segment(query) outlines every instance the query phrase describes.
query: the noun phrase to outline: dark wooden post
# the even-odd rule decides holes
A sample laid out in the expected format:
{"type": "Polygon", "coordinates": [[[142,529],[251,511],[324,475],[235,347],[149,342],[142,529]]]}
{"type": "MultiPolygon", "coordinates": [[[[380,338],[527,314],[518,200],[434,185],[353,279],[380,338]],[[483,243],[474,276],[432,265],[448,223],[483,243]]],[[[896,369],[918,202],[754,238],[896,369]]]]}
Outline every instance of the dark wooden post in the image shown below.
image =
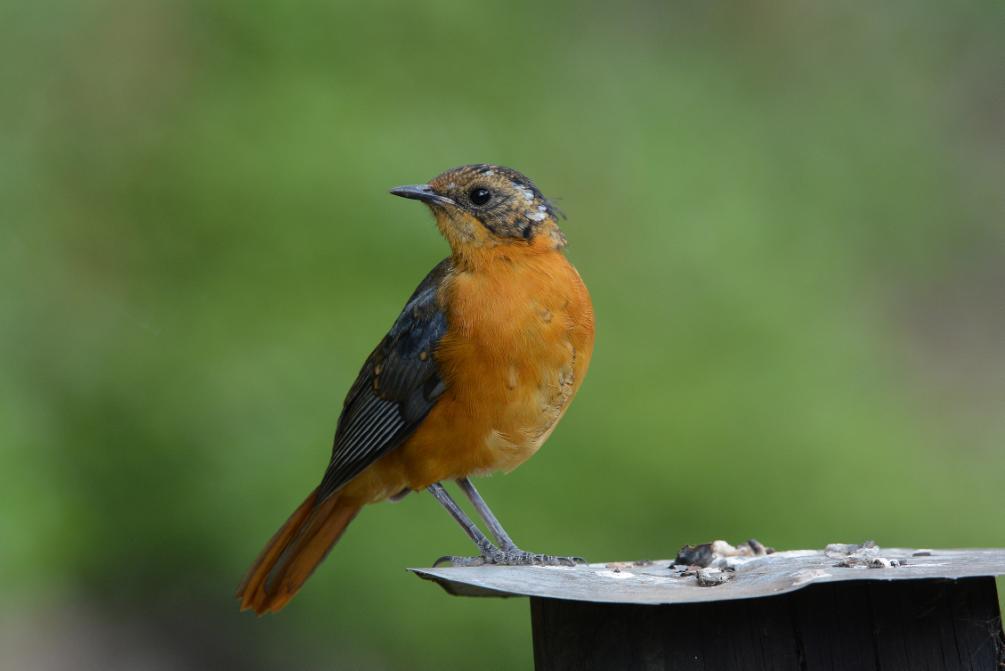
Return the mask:
{"type": "Polygon", "coordinates": [[[540,671],[608,669],[624,670],[905,671],[934,670],[1004,671],[1005,643],[994,575],[1005,574],[1005,550],[935,550],[918,557],[910,550],[883,550],[883,562],[859,565],[840,562],[822,552],[799,551],[738,560],[728,568],[729,579],[719,584],[671,571],[669,561],[586,566],[573,568],[503,567],[412,569],[423,577],[437,581],[453,594],[473,596],[530,596],[535,666],[540,671]]]}
{"type": "Polygon", "coordinates": [[[864,581],[815,585],[786,595],[733,601],[661,606],[610,604],[531,598],[535,667],[544,671],[582,671],[592,669],[711,671],[716,670],[813,671],[817,670],[912,671],[928,669],[1001,671],[1005,666],[1005,651],[994,578],[974,578],[958,580],[864,581]]]}

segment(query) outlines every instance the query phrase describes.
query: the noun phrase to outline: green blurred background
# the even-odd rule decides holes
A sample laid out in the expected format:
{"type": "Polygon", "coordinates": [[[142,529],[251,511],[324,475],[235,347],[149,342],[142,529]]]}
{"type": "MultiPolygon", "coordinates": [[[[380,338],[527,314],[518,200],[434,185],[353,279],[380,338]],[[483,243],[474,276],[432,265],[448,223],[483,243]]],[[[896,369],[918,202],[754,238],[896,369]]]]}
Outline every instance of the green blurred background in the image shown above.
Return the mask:
{"type": "Polygon", "coordinates": [[[684,542],[754,537],[782,549],[875,538],[882,546],[1005,546],[1005,200],[1005,11],[1000,1],[966,2],[598,2],[390,3],[93,0],[0,3],[0,466],[4,483],[0,500],[0,647],[4,668],[509,669],[531,664],[527,602],[454,599],[403,571],[470,548],[459,529],[426,494],[366,510],[299,597],[277,617],[239,615],[231,591],[264,542],[321,476],[343,393],[414,287],[447,250],[423,207],[388,196],[391,185],[418,182],[463,162],[496,162],[523,170],[568,213],[569,252],[594,296],[599,333],[590,376],[547,449],[514,474],[483,480],[481,490],[523,546],[601,560],[671,557],[684,542]]]}

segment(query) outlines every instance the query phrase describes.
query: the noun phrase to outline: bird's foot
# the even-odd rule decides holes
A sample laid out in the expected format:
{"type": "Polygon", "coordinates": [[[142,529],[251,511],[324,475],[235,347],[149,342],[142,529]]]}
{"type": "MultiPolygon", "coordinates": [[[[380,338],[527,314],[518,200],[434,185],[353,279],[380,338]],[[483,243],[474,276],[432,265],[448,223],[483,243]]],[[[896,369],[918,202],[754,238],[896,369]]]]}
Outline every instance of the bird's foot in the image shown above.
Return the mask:
{"type": "Polygon", "coordinates": [[[445,556],[437,559],[433,566],[449,565],[455,567],[466,567],[488,565],[511,566],[574,566],[588,563],[581,557],[566,557],[527,552],[516,547],[508,548],[500,548],[492,547],[479,556],[470,557],[456,556],[445,556]]]}
{"type": "Polygon", "coordinates": [[[479,556],[456,556],[449,555],[438,558],[433,564],[434,569],[441,566],[458,567],[466,567],[481,566],[490,563],[486,561],[485,557],[479,556]]]}

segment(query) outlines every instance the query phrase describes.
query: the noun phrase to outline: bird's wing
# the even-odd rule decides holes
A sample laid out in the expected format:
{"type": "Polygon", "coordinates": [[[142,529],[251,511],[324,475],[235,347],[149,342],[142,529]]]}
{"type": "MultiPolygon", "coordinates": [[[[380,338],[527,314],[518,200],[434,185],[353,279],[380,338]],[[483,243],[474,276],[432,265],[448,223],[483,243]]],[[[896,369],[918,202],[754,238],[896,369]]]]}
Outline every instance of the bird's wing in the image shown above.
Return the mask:
{"type": "Polygon", "coordinates": [[[336,431],[331,460],[319,488],[317,502],[323,501],[383,455],[402,444],[418,426],[435,404],[445,388],[433,355],[437,344],[447,329],[446,316],[437,303],[437,292],[440,284],[451,268],[449,257],[438,264],[425,278],[410,298],[389,332],[367,359],[346,398],[336,431]]]}

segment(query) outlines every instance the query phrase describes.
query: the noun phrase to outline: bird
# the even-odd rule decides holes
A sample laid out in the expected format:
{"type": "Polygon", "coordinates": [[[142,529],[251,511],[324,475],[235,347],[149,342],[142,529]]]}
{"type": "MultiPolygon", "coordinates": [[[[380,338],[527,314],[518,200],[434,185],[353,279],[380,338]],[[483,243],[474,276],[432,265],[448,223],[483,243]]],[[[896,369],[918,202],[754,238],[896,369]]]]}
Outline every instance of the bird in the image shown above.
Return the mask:
{"type": "Polygon", "coordinates": [[[594,345],[594,313],[590,295],[581,277],[564,253],[567,241],[557,221],[561,213],[526,176],[513,169],[493,164],[472,164],[448,170],[427,183],[392,188],[390,194],[426,204],[451,251],[418,285],[389,331],[365,361],[344,402],[335,433],[331,458],[321,481],[268,542],[236,590],[241,608],[261,614],[280,611],[295,595],[365,505],[399,499],[412,492],[428,491],[453,516],[478,549],[477,556],[443,556],[433,565],[571,565],[583,559],[528,552],[516,546],[469,478],[514,470],[538,451],[569,407],[586,375],[594,345]],[[470,500],[494,539],[490,539],[453,499],[442,483],[454,481],[470,500]]]}

